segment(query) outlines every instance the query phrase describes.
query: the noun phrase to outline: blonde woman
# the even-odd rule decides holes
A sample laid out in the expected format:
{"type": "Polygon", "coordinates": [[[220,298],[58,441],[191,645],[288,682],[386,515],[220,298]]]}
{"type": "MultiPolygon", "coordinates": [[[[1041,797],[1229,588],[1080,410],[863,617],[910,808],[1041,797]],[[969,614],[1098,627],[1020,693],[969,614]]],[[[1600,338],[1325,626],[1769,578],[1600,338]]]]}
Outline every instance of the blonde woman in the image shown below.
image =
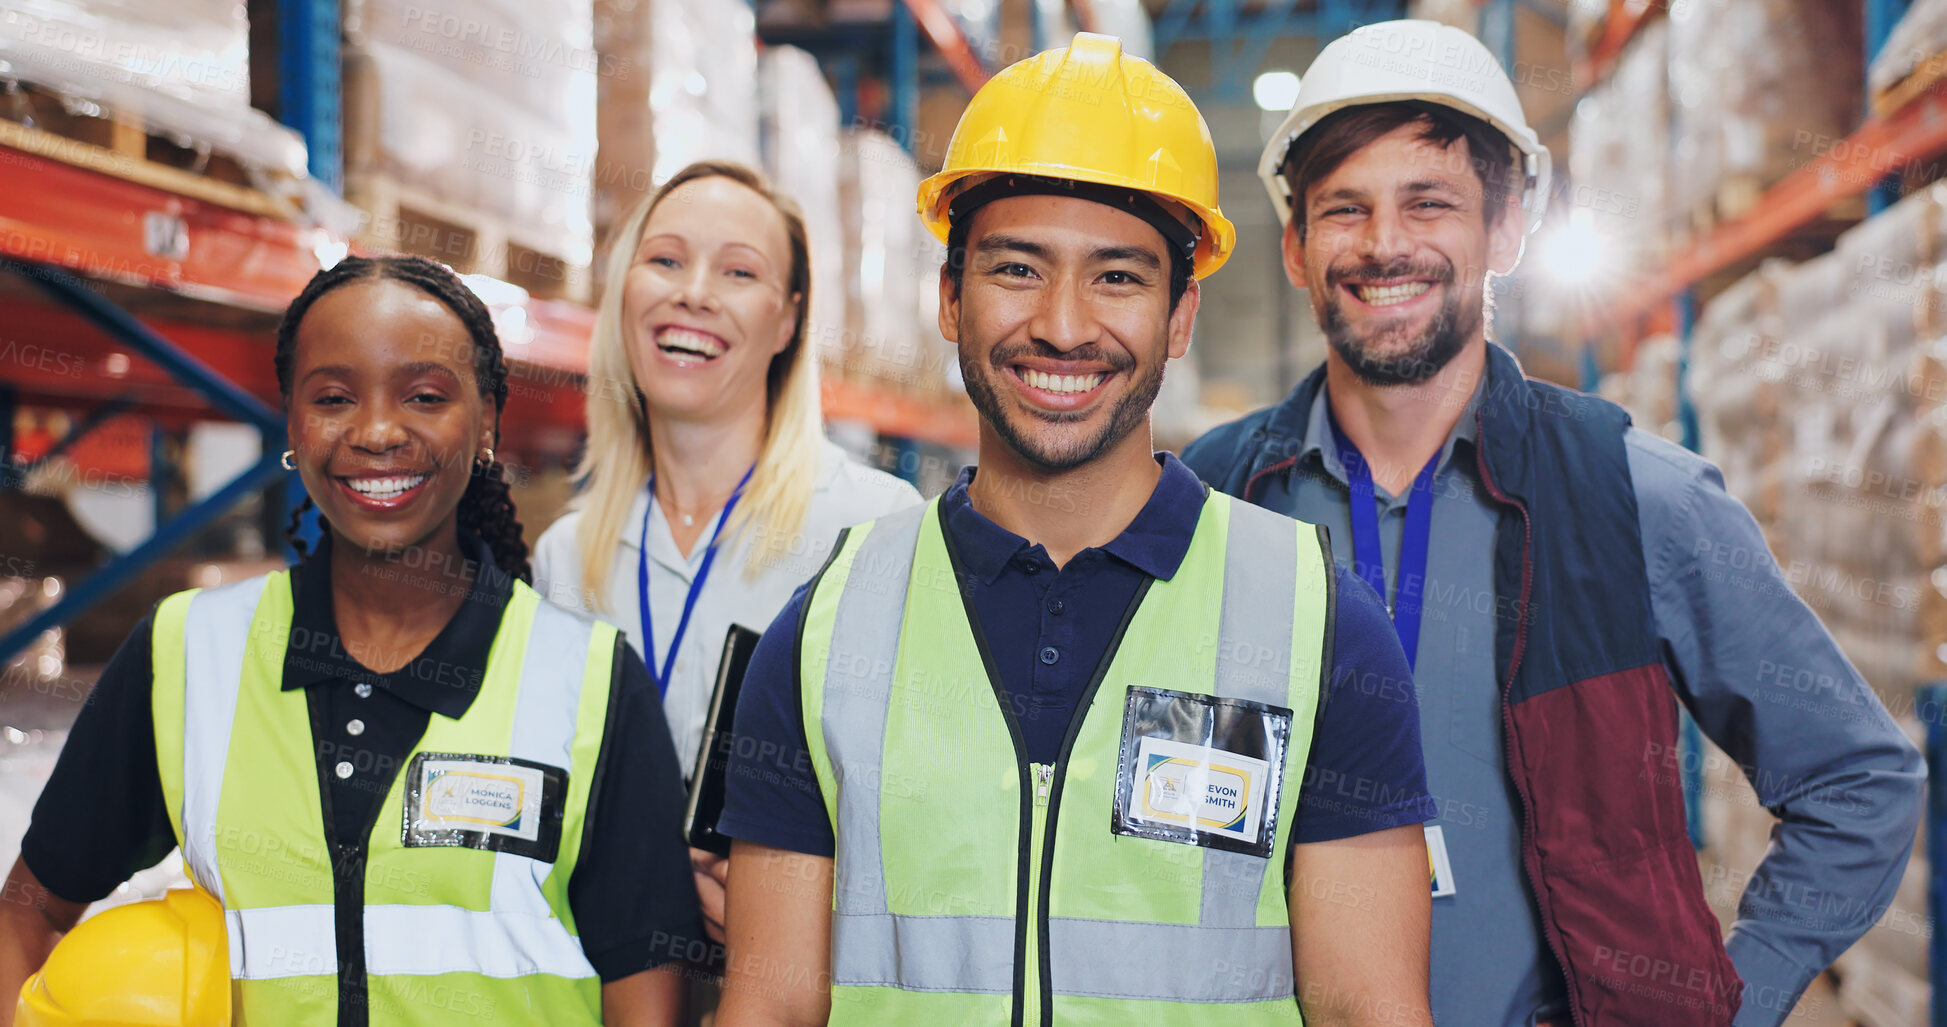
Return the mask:
{"type": "MultiPolygon", "coordinates": [[[[919,502],[912,486],[855,462],[822,434],[816,360],[807,336],[810,279],[805,225],[795,204],[742,164],[701,161],[682,170],[636,210],[615,243],[591,348],[587,451],[578,473],[585,487],[575,507],[542,534],[535,558],[536,588],[559,603],[588,610],[624,631],[660,686],[670,731],[687,777],[694,765],[725,636],[733,624],[764,631],[795,589],[817,572],[840,529],[919,502]]],[[[721,858],[691,850],[710,933],[721,941],[725,870],[721,858]]]]}

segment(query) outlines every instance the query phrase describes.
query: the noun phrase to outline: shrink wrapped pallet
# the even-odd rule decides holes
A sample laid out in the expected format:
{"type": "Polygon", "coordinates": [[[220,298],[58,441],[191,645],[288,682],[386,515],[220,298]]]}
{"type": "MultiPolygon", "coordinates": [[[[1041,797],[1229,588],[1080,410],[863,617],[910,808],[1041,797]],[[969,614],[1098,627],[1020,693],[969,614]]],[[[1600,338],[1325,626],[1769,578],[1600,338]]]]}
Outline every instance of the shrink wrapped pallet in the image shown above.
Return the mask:
{"type": "Polygon", "coordinates": [[[814,57],[804,51],[789,46],[769,48],[760,59],[760,91],[762,111],[762,139],[766,170],[777,187],[798,202],[806,222],[811,269],[811,297],[807,328],[809,344],[833,351],[826,358],[836,363],[846,327],[846,303],[844,222],[840,212],[841,153],[838,104],[814,57]]]}
{"type": "Polygon", "coordinates": [[[596,75],[621,72],[594,48],[588,7],[544,7],[503,0],[351,0],[345,7],[345,148],[347,193],[374,218],[365,236],[377,245],[422,253],[466,270],[493,274],[548,293],[579,295],[592,254],[590,199],[596,155],[596,75]]]}
{"type": "Polygon", "coordinates": [[[1604,375],[1597,390],[1602,397],[1623,407],[1630,414],[1634,427],[1675,441],[1679,436],[1676,405],[1676,376],[1677,340],[1666,333],[1645,339],[1637,346],[1630,369],[1604,375]]]}
{"type": "Polygon", "coordinates": [[[1660,265],[1667,255],[1669,186],[1668,26],[1659,20],[1643,29],[1620,56],[1611,74],[1578,103],[1570,122],[1571,212],[1587,212],[1592,229],[1601,240],[1619,281],[1627,281],[1660,265]]]}
{"type": "MultiPolygon", "coordinates": [[[[1947,675],[1947,267],[1947,185],[1918,192],[1842,236],[1833,252],[1795,267],[1774,261],[1728,290],[1705,310],[1694,336],[1695,397],[1704,431],[1705,455],[1724,468],[1727,483],[1758,515],[1786,581],[1820,618],[1870,685],[1911,734],[1943,712],[1919,709],[1916,688],[1947,675]]],[[[1837,964],[1841,1004],[1847,1014],[1871,1025],[1922,1023],[1928,928],[1925,917],[1925,859],[1916,857],[1891,907],[1875,914],[1879,923],[1837,964]]],[[[1762,829],[1751,810],[1708,806],[1723,823],[1724,846],[1754,849],[1723,857],[1748,869],[1762,856],[1762,829]]],[[[1871,712],[1821,699],[1813,689],[1777,689],[1776,700],[1807,704],[1807,716],[1856,717],[1871,712]]]]}
{"type": "Polygon", "coordinates": [[[1688,237],[1748,211],[1765,189],[1817,155],[1820,140],[1843,139],[1861,120],[1862,16],[1859,0],[1693,0],[1673,7],[1670,14],[1670,85],[1673,107],[1671,150],[1673,166],[1683,171],[1671,179],[1677,234],[1688,237]]]}
{"type": "Polygon", "coordinates": [[[601,144],[595,172],[594,216],[597,254],[606,254],[609,236],[639,202],[686,165],[701,159],[730,159],[755,166],[759,164],[758,74],[753,15],[749,4],[706,0],[596,0],[594,8],[596,47],[615,74],[604,73],[599,80],[598,116],[601,144]]]}
{"type": "Polygon", "coordinates": [[[927,392],[944,392],[954,352],[941,338],[937,329],[938,271],[946,253],[915,214],[914,201],[921,175],[914,159],[885,133],[867,130],[847,132],[844,139],[840,199],[845,218],[845,267],[848,307],[847,328],[838,350],[840,366],[847,376],[872,378],[890,388],[927,392]]]}
{"type": "Polygon", "coordinates": [[[305,175],[307,155],[301,138],[250,105],[249,32],[244,5],[233,0],[0,0],[0,81],[29,82],[59,94],[82,114],[98,114],[102,108],[137,121],[149,132],[166,134],[186,148],[211,148],[252,168],[292,176],[305,175]]]}
{"type": "Polygon", "coordinates": [[[1886,93],[1912,75],[1923,74],[1936,79],[1947,66],[1947,0],[1913,0],[1870,65],[1868,75],[1869,88],[1875,96],[1886,93]]]}

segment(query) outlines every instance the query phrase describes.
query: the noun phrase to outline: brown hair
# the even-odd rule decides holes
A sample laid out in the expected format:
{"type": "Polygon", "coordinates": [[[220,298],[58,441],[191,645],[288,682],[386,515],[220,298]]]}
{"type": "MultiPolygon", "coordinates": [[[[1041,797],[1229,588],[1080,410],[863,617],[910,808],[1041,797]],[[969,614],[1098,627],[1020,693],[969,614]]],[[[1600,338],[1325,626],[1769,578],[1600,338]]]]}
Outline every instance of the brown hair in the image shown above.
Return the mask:
{"type": "Polygon", "coordinates": [[[1310,187],[1330,175],[1361,149],[1403,126],[1421,125],[1420,139],[1446,149],[1457,139],[1466,139],[1468,158],[1481,185],[1485,223],[1491,229],[1502,215],[1514,181],[1514,146],[1502,133],[1484,120],[1447,106],[1419,101],[1397,101],[1346,108],[1327,116],[1309,130],[1288,151],[1280,170],[1290,189],[1293,216],[1302,240],[1307,229],[1305,196],[1310,187]]]}

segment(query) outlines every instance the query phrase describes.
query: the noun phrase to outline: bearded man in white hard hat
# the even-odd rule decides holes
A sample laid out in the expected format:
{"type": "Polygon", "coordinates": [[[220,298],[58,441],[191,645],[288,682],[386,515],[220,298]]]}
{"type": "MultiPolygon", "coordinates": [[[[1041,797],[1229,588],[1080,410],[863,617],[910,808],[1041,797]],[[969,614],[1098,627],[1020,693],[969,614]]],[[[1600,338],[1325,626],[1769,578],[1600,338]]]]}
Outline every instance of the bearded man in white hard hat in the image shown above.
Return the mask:
{"type": "Polygon", "coordinates": [[[1259,169],[1283,221],[1282,262],[1292,284],[1306,291],[1330,346],[1326,361],[1283,402],[1213,431],[1184,453],[1191,470],[1226,493],[1329,528],[1336,556],[1385,596],[1417,683],[1430,785],[1442,814],[1426,827],[1434,896],[1431,995],[1439,1022],[1473,1025],[1736,1025],[1781,1023],[1810,979],[1872,924],[1899,882],[1919,815],[1922,760],[1810,610],[1794,596],[1753,520],[1707,461],[1631,426],[1624,411],[1599,399],[1526,378],[1510,351],[1488,340],[1487,276],[1511,273],[1548,200],[1550,162],[1499,63],[1470,35],[1428,21],[1370,24],[1328,45],[1304,77],[1295,107],[1266,149],[1259,169]],[[1680,747],[1677,702],[1743,771],[1780,823],[1726,940],[1712,914],[1686,827],[1680,747]]]}

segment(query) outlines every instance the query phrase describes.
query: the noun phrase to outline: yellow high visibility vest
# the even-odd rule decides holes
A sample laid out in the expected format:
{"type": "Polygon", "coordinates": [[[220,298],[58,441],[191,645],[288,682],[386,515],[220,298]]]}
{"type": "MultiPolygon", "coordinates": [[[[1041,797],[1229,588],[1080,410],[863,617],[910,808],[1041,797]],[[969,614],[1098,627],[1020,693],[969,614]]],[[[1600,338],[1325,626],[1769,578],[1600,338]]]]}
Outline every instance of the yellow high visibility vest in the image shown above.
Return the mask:
{"type": "Polygon", "coordinates": [[[1290,1024],[1302,1022],[1294,994],[1285,875],[1290,832],[1326,664],[1334,580],[1329,548],[1313,527],[1213,493],[1206,496],[1189,552],[1173,578],[1150,582],[1125,617],[1112,652],[1079,705],[1056,764],[1027,762],[1015,710],[1004,710],[984,646],[1013,640],[977,637],[935,503],[852,529],[808,595],[800,655],[802,716],[836,842],[831,978],[832,1024],[1290,1024]]]}
{"type": "MultiPolygon", "coordinates": [[[[600,1024],[600,980],[582,952],[568,898],[608,707],[615,628],[580,620],[516,581],[473,703],[457,721],[437,714],[390,786],[366,846],[363,918],[368,1022],[375,1027],[449,1024],[473,1020],[600,1024]],[[551,834],[559,843],[552,861],[529,854],[551,834]]],[[[280,688],[294,605],[288,571],[223,586],[174,594],[160,603],[153,621],[153,705],[158,763],[167,809],[190,875],[225,907],[237,1024],[334,1027],[340,998],[333,879],[305,690],[280,688]]]]}

